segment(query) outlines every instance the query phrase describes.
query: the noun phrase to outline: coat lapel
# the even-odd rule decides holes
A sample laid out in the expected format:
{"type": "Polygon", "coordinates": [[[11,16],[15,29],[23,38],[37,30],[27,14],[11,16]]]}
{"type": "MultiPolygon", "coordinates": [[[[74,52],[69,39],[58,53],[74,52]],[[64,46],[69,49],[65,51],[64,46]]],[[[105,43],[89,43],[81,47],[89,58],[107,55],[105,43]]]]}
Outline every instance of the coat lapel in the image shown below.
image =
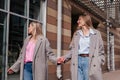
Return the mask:
{"type": "MultiPolygon", "coordinates": [[[[76,50],[74,51],[78,51],[78,48],[80,37],[78,30],[75,34],[74,38],[75,48],[76,50]]],[[[77,52],[77,54],[78,54],[78,53],[77,52]]]]}
{"type": "Polygon", "coordinates": [[[90,54],[90,59],[95,55],[93,53],[96,48],[96,40],[97,42],[96,37],[96,32],[93,28],[94,34],[91,35],[90,40],[90,52],[89,50],[90,54]]]}
{"type": "Polygon", "coordinates": [[[42,36],[38,36],[35,48],[34,47],[34,52],[33,59],[35,59],[36,54],[39,47],[42,41],[42,36]]]}

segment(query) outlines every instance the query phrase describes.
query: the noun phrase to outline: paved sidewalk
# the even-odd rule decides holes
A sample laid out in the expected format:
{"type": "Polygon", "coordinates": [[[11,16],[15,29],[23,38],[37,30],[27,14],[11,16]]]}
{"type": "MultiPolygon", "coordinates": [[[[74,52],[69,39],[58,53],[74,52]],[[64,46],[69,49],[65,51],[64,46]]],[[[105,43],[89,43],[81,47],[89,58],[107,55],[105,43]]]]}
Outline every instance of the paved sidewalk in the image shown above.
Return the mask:
{"type": "Polygon", "coordinates": [[[115,70],[117,71],[112,71],[104,73],[103,76],[104,80],[120,80],[120,70],[115,70]]]}

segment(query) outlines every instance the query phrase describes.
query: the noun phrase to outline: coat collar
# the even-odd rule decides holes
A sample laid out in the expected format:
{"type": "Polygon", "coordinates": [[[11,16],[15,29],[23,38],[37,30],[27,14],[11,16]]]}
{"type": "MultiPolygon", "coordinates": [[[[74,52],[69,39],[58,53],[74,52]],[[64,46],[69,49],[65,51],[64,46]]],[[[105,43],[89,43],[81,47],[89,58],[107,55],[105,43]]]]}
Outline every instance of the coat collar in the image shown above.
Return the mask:
{"type": "MultiPolygon", "coordinates": [[[[90,36],[96,33],[93,31],[94,30],[90,28],[89,30],[89,34],[88,34],[85,36],[90,36]]],[[[84,36],[82,30],[81,29],[79,30],[78,31],[81,36],[84,36]]]]}
{"type": "MultiPolygon", "coordinates": [[[[90,29],[90,34],[96,35],[97,31],[95,29],[91,28],[90,29]]],[[[75,35],[79,35],[81,30],[77,30],[75,33],[75,35]]]]}
{"type": "MultiPolygon", "coordinates": [[[[35,58],[36,54],[40,45],[41,45],[43,38],[43,36],[38,36],[36,44],[34,51],[33,59],[36,59],[35,58]]],[[[34,61],[35,60],[33,60],[33,61],[34,61]]]]}

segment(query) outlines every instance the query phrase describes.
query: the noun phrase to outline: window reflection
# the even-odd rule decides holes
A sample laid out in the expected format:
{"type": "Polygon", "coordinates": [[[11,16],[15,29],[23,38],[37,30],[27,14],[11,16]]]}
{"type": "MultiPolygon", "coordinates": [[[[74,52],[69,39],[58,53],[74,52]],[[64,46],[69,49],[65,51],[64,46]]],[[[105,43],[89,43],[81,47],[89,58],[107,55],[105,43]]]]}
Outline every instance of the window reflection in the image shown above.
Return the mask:
{"type": "Polygon", "coordinates": [[[1,80],[2,74],[2,69],[3,63],[2,65],[3,53],[3,34],[5,23],[4,25],[5,16],[6,14],[2,12],[0,12],[0,80],[1,80]]]}
{"type": "Polygon", "coordinates": [[[10,6],[10,11],[21,15],[25,15],[26,10],[25,9],[25,1],[27,0],[10,0],[10,4],[13,4],[11,5],[10,6]]]}
{"type": "Polygon", "coordinates": [[[3,25],[0,24],[0,49],[1,47],[0,52],[0,78],[1,80],[2,72],[2,53],[3,55],[2,50],[3,43],[2,45],[3,41],[2,39],[3,37],[3,25]]]}
{"type": "Polygon", "coordinates": [[[10,18],[10,22],[9,35],[9,58],[11,58],[9,61],[9,63],[10,65],[14,63],[18,57],[20,51],[23,43],[24,29],[25,26],[26,28],[25,23],[26,25],[26,20],[22,18],[16,16],[12,16],[11,14],[10,18]]]}
{"type": "MultiPolygon", "coordinates": [[[[11,15],[10,17],[10,21],[9,36],[9,44],[8,59],[8,64],[9,68],[12,64],[13,66],[13,64],[17,59],[19,55],[21,48],[23,44],[23,39],[24,41],[23,37],[24,39],[24,30],[26,27],[25,23],[26,25],[26,19],[11,15]]],[[[17,74],[13,74],[15,75],[10,75],[8,76],[8,80],[12,80],[11,79],[13,80],[13,77],[11,76],[14,76],[14,80],[19,80],[19,77],[15,77],[19,75],[17,74]]]]}
{"type": "Polygon", "coordinates": [[[4,6],[5,0],[0,0],[0,8],[4,9],[5,7],[4,8],[5,4],[4,6]]]}
{"type": "Polygon", "coordinates": [[[39,20],[40,16],[39,17],[40,13],[40,0],[30,0],[30,9],[29,16],[30,18],[39,20]]]}

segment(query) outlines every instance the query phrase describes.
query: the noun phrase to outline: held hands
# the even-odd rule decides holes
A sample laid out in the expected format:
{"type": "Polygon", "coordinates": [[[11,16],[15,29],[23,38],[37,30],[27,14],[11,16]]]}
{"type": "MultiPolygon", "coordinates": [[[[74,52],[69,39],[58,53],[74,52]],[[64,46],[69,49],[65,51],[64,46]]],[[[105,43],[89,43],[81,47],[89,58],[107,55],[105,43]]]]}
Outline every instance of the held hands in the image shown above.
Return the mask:
{"type": "Polygon", "coordinates": [[[7,73],[9,74],[13,74],[15,72],[11,69],[8,69],[7,73]]]}
{"type": "Polygon", "coordinates": [[[65,60],[64,57],[59,57],[57,60],[57,64],[59,65],[63,63],[64,63],[65,60]]]}

